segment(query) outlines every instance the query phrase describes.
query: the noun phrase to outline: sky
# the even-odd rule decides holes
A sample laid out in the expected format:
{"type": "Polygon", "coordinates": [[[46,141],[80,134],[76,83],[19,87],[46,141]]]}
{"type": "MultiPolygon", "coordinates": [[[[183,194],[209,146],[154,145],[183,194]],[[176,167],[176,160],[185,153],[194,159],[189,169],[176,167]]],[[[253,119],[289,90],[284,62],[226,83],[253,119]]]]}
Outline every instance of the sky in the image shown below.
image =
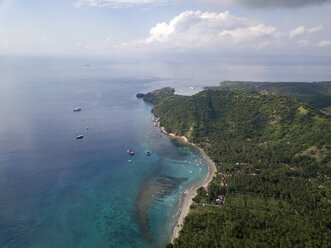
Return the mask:
{"type": "Polygon", "coordinates": [[[197,59],[206,58],[210,60],[217,58],[237,59],[243,63],[249,59],[278,62],[286,57],[299,63],[320,64],[331,64],[331,0],[173,0],[20,0],[0,0],[0,55],[31,55],[76,56],[74,55],[121,57],[166,57],[170,59],[183,58],[197,59]]]}

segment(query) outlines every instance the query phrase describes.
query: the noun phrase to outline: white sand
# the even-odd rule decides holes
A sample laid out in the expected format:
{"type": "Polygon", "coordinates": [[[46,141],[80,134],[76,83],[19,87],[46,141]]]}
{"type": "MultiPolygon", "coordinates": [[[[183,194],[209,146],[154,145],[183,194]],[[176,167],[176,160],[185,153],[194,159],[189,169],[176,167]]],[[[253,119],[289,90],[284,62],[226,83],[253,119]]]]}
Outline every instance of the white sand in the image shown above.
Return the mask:
{"type": "Polygon", "coordinates": [[[208,168],[208,172],[206,178],[201,182],[191,187],[187,190],[181,194],[179,205],[180,205],[177,214],[173,229],[171,239],[171,243],[176,238],[177,238],[184,222],[185,217],[189,214],[191,204],[193,203],[192,199],[197,195],[197,189],[202,187],[206,188],[212,180],[217,170],[215,164],[206,154],[201,148],[196,145],[187,141],[189,140],[184,136],[177,136],[171,133],[167,133],[162,125],[161,127],[157,118],[157,124],[161,129],[163,133],[167,134],[172,137],[178,138],[191,145],[198,149],[203,157],[207,163],[208,168]]]}
{"type": "Polygon", "coordinates": [[[174,239],[179,236],[179,232],[184,222],[185,217],[189,214],[191,204],[193,203],[192,199],[197,195],[197,190],[201,187],[202,187],[206,188],[212,180],[215,174],[216,170],[216,166],[214,162],[207,156],[203,150],[195,145],[194,145],[200,152],[204,158],[207,163],[208,168],[208,172],[206,177],[203,181],[198,184],[193,186],[187,190],[183,193],[182,194],[180,200],[180,204],[173,229],[171,240],[172,243],[174,239]]]}

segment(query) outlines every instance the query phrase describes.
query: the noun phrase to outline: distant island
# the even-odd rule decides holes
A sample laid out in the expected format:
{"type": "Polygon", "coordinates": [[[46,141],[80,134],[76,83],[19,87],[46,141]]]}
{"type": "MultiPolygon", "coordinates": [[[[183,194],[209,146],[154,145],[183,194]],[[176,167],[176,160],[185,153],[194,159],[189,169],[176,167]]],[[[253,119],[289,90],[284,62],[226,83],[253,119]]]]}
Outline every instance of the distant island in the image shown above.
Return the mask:
{"type": "Polygon", "coordinates": [[[155,104],[153,112],[158,118],[160,126],[168,133],[184,137],[201,149],[213,160],[217,168],[217,172],[209,185],[198,190],[179,234],[167,247],[313,247],[328,247],[328,241],[331,234],[330,226],[331,214],[330,208],[331,146],[331,118],[317,109],[328,107],[328,94],[331,82],[315,83],[305,86],[298,83],[285,83],[223,82],[221,86],[212,87],[192,96],[175,95],[173,88],[164,88],[147,94],[142,97],[145,101],[155,104]],[[315,95],[322,94],[323,103],[319,103],[308,91],[302,91],[306,87],[318,88],[315,95]]]}

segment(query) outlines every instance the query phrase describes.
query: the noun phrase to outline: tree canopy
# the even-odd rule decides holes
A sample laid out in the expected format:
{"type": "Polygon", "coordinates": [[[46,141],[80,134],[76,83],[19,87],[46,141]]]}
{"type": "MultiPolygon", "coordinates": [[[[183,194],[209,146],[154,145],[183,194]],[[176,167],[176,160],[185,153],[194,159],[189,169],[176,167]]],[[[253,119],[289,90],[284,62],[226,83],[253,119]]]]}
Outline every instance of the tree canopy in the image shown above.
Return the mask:
{"type": "Polygon", "coordinates": [[[186,218],[178,239],[169,247],[328,247],[331,235],[330,181],[331,173],[331,131],[330,118],[306,103],[291,97],[275,94],[261,94],[253,90],[218,90],[204,90],[193,96],[187,97],[170,94],[159,100],[153,111],[160,119],[160,123],[169,132],[185,136],[200,147],[215,161],[218,171],[207,190],[200,189],[190,212],[186,218]],[[223,206],[216,205],[216,200],[221,194],[225,199],[223,206]],[[207,203],[203,207],[200,203],[207,203]]]}

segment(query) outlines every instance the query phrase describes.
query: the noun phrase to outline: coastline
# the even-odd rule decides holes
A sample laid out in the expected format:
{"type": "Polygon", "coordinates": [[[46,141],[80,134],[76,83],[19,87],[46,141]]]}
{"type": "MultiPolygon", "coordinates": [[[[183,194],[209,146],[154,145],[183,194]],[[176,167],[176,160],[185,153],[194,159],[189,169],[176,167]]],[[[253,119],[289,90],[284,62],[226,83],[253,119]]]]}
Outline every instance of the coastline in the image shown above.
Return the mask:
{"type": "Polygon", "coordinates": [[[197,195],[197,190],[201,187],[205,188],[209,185],[213,178],[217,170],[215,163],[209,158],[202,148],[198,147],[196,144],[189,142],[185,136],[178,136],[172,133],[168,133],[160,124],[158,117],[156,120],[157,125],[162,131],[164,133],[168,135],[172,138],[179,139],[185,144],[190,145],[196,148],[200,153],[206,162],[207,166],[208,173],[204,180],[186,190],[186,191],[181,193],[179,201],[179,207],[173,227],[172,233],[170,241],[173,242],[175,238],[177,238],[184,222],[185,217],[189,214],[191,204],[193,203],[192,199],[197,195]]]}
{"type": "Polygon", "coordinates": [[[205,188],[209,185],[213,178],[216,172],[216,167],[215,163],[211,160],[201,148],[194,144],[186,141],[186,137],[184,140],[182,137],[174,136],[173,137],[182,139],[188,144],[193,146],[197,149],[198,149],[201,154],[207,163],[208,171],[207,175],[205,179],[199,183],[191,187],[181,194],[181,196],[179,202],[179,206],[180,206],[177,213],[176,220],[174,224],[171,238],[171,242],[173,242],[175,238],[177,238],[184,222],[185,217],[188,215],[190,211],[190,207],[193,202],[192,199],[197,195],[197,191],[200,187],[204,187],[205,188]]]}

